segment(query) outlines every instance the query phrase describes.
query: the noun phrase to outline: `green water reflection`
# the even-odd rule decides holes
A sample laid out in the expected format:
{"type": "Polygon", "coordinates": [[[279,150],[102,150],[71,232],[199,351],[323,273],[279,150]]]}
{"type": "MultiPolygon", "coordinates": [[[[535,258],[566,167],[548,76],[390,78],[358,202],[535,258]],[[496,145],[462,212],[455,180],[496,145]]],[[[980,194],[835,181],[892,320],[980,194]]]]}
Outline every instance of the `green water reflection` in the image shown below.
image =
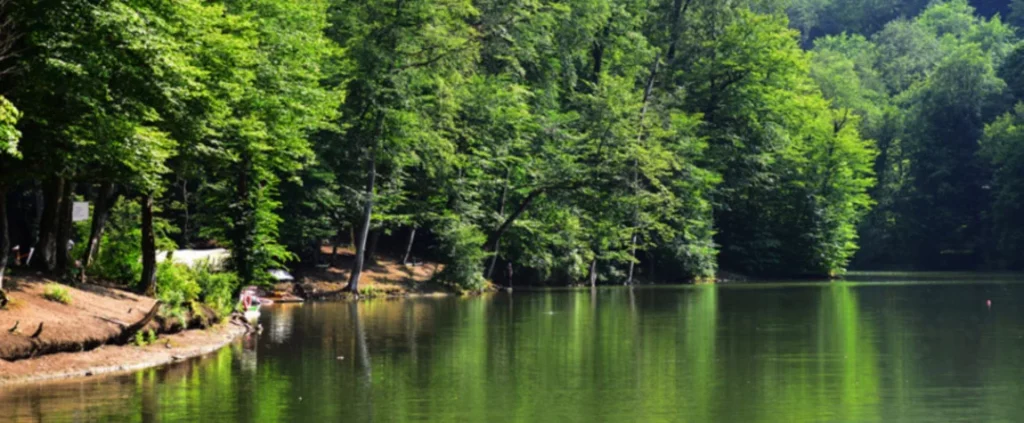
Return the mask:
{"type": "Polygon", "coordinates": [[[228,421],[696,421],[777,422],[872,421],[1024,421],[1022,363],[1024,343],[1024,285],[1004,280],[986,280],[972,283],[738,285],[537,292],[482,297],[276,306],[263,317],[264,333],[205,358],[132,375],[0,390],[0,409],[13,420],[228,421]]]}

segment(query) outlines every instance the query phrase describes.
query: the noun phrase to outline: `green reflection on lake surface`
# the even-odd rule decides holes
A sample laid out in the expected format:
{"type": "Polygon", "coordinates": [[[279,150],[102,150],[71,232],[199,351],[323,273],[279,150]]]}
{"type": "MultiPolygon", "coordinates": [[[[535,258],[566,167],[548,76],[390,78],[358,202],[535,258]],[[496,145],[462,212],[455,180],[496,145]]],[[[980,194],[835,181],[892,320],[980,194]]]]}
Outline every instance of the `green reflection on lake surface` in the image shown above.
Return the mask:
{"type": "Polygon", "coordinates": [[[916,276],[907,283],[834,283],[616,288],[503,294],[474,298],[445,298],[274,306],[263,317],[264,333],[202,359],[129,375],[0,390],[0,420],[211,421],[639,421],[819,422],[824,421],[1024,421],[1024,361],[1024,306],[1024,285],[1014,278],[966,277],[930,284],[916,276]]]}

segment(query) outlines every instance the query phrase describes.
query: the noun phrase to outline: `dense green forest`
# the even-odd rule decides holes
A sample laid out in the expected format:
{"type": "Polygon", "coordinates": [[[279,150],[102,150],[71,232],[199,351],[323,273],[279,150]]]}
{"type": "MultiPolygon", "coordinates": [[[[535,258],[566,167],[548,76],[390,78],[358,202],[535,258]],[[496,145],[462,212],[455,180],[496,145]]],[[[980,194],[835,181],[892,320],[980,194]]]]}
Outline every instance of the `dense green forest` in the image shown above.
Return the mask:
{"type": "Polygon", "coordinates": [[[0,0],[0,221],[3,270],[12,247],[34,246],[38,270],[73,281],[91,277],[131,284],[144,293],[178,293],[207,300],[228,295],[240,285],[268,281],[268,269],[314,266],[324,243],[353,243],[356,252],[349,288],[357,292],[361,268],[382,252],[428,257],[446,265],[438,279],[464,290],[479,289],[487,280],[542,284],[672,282],[713,279],[720,270],[755,277],[816,277],[842,274],[847,268],[1018,269],[1024,267],[1024,95],[1024,2],[778,0],[0,0]],[[231,249],[230,274],[186,277],[156,261],[156,251],[211,246],[231,249]],[[72,223],[73,201],[91,202],[91,220],[72,223]]]}

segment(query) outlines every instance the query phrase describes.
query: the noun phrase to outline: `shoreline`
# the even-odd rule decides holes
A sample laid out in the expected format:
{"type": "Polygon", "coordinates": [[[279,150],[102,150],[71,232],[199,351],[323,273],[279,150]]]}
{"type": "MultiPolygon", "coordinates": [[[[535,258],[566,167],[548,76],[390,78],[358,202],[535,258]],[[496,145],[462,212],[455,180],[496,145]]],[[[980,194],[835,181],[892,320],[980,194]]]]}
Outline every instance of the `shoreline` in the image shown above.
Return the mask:
{"type": "Polygon", "coordinates": [[[216,351],[246,332],[246,327],[229,318],[205,328],[197,327],[187,330],[168,330],[162,327],[163,323],[152,319],[157,306],[157,300],[119,289],[92,284],[62,285],[40,276],[17,276],[8,279],[5,287],[11,302],[0,313],[0,388],[28,383],[128,372],[172,363],[216,351]],[[144,331],[159,335],[146,346],[136,345],[128,339],[144,331]],[[57,299],[52,294],[59,291],[60,295],[57,299]]]}
{"type": "Polygon", "coordinates": [[[129,373],[149,368],[158,367],[213,353],[228,345],[246,332],[246,328],[236,323],[228,321],[207,329],[198,329],[185,331],[170,335],[163,335],[155,343],[142,347],[134,345],[105,345],[88,351],[59,353],[11,362],[0,360],[0,388],[7,388],[32,383],[81,379],[96,376],[106,376],[129,373]]]}

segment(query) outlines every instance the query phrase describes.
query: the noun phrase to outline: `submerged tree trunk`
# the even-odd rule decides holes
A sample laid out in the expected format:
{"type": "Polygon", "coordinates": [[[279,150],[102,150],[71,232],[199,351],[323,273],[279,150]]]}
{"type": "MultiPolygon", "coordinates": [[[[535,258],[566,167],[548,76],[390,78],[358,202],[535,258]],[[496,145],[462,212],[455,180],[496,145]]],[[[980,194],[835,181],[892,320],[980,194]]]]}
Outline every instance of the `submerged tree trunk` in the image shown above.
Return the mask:
{"type": "Polygon", "coordinates": [[[73,208],[73,195],[75,187],[75,183],[71,182],[65,182],[62,199],[60,204],[57,229],[55,254],[56,252],[54,271],[56,275],[62,277],[67,274],[69,267],[69,262],[72,258],[69,248],[69,243],[73,226],[72,218],[73,208]]]}
{"type": "Polygon", "coordinates": [[[368,169],[368,182],[366,188],[366,201],[364,206],[362,226],[355,247],[355,257],[352,268],[350,280],[345,290],[358,294],[358,284],[363,268],[365,257],[366,244],[372,222],[372,216],[376,174],[375,154],[371,151],[368,169]]]}
{"type": "MultiPolygon", "coordinates": [[[[6,199],[6,187],[0,185],[0,292],[3,292],[3,284],[6,267],[8,262],[8,258],[11,248],[8,227],[8,223],[6,199]]],[[[0,296],[0,307],[4,307],[5,297],[0,296]]]]}
{"type": "Polygon", "coordinates": [[[44,183],[43,194],[43,204],[39,227],[39,233],[32,260],[32,266],[38,270],[49,272],[54,271],[56,254],[56,235],[60,212],[60,204],[65,186],[63,178],[54,178],[44,183]]]}
{"type": "Polygon", "coordinates": [[[411,227],[404,256],[403,257],[402,264],[404,265],[409,263],[414,243],[417,230],[416,226],[411,227]]]}
{"type": "Polygon", "coordinates": [[[143,268],[140,283],[140,290],[147,296],[154,297],[156,293],[156,255],[155,236],[153,224],[153,199],[152,195],[146,195],[140,201],[142,208],[142,238],[141,243],[143,268]]]}
{"type": "Polygon", "coordinates": [[[91,223],[90,236],[87,243],[82,260],[81,282],[85,282],[87,269],[91,266],[96,255],[105,227],[110,215],[111,210],[118,200],[119,194],[116,187],[113,183],[108,182],[102,184],[96,199],[91,223]]]}

